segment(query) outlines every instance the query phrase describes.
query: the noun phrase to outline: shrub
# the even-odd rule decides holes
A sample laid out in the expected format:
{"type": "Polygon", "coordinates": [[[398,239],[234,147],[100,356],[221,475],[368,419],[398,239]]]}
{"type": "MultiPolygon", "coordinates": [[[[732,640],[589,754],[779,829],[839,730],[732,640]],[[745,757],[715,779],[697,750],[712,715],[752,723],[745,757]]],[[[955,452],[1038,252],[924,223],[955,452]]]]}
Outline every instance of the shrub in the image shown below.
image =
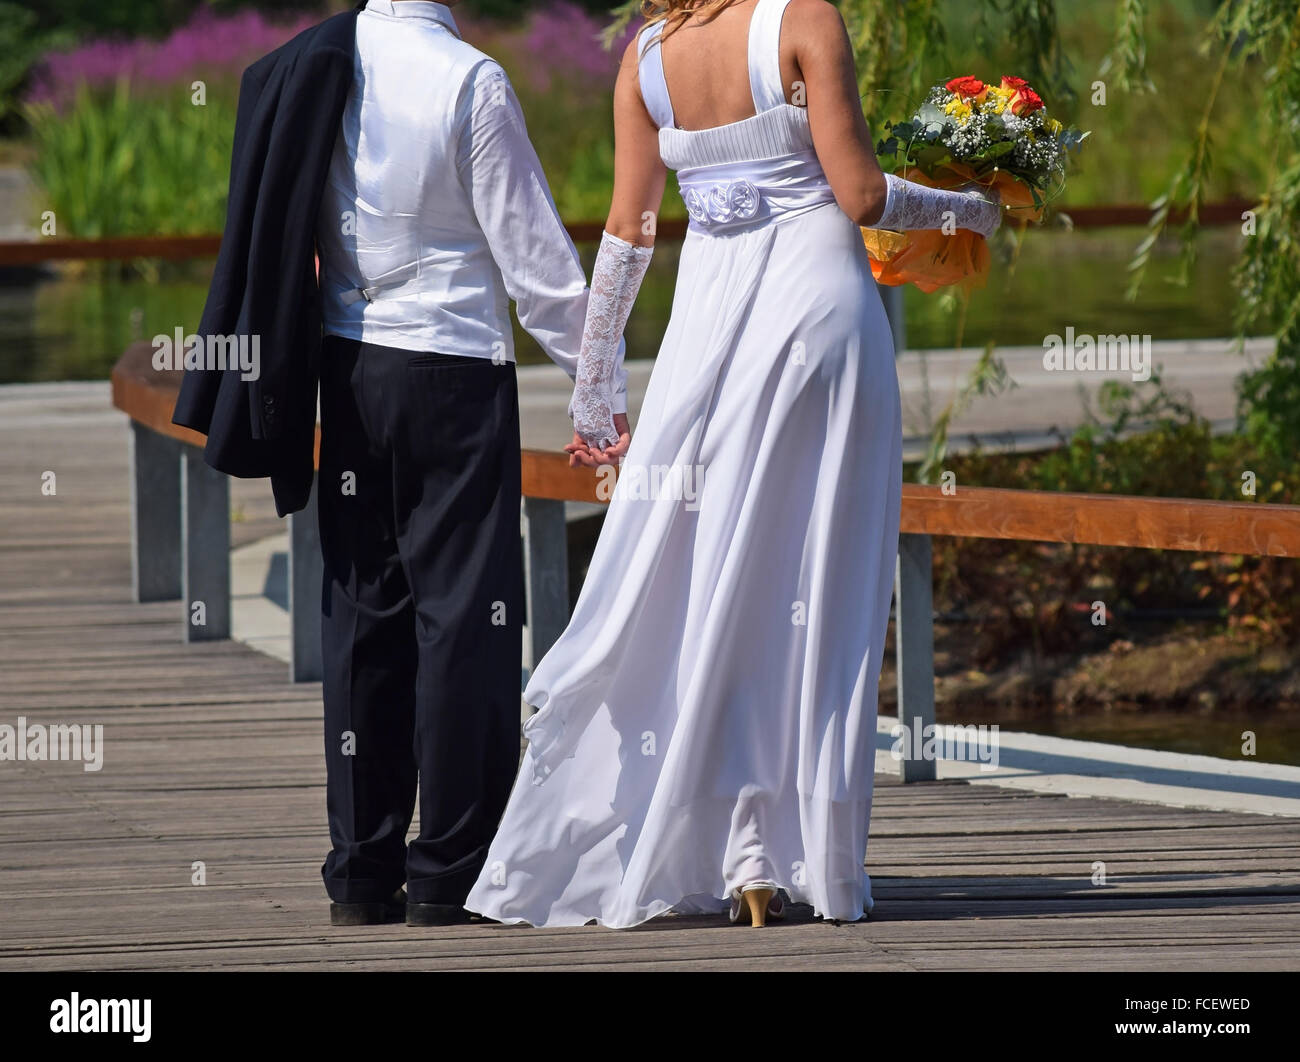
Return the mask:
{"type": "MultiPolygon", "coordinates": [[[[969,658],[978,666],[994,666],[1029,648],[1031,662],[1133,636],[1136,613],[1206,615],[1224,628],[1267,641],[1294,643],[1300,638],[1300,566],[1292,559],[940,537],[935,540],[936,602],[939,611],[972,620],[969,658]],[[1105,628],[1091,625],[1089,608],[1095,599],[1106,602],[1109,620],[1105,628]]],[[[1103,390],[1099,412],[1055,451],[1039,454],[948,456],[944,468],[955,472],[959,485],[1292,504],[1300,497],[1300,471],[1291,460],[1260,450],[1247,435],[1216,436],[1180,395],[1167,391],[1156,376],[1147,388],[1113,384],[1103,390]],[[1243,473],[1250,472],[1257,487],[1253,497],[1243,496],[1243,473]]]]}
{"type": "Polygon", "coordinates": [[[28,105],[27,112],[37,153],[32,172],[41,192],[41,207],[55,212],[59,235],[92,238],[120,235],[217,233],[223,227],[234,119],[234,103],[220,95],[212,95],[204,107],[191,104],[188,89],[141,99],[124,78],[109,92],[94,91],[83,83],[63,112],[48,103],[28,105]]]}

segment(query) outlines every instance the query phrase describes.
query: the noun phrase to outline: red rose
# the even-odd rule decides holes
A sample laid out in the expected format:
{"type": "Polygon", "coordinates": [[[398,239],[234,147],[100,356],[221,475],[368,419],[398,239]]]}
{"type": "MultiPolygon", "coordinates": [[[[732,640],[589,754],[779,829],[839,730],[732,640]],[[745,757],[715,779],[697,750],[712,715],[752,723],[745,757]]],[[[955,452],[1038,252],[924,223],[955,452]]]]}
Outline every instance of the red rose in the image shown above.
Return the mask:
{"type": "Polygon", "coordinates": [[[1013,114],[1017,116],[1023,116],[1043,108],[1043,102],[1034,90],[1026,87],[1018,90],[1011,100],[1009,105],[1013,114]]]}
{"type": "Polygon", "coordinates": [[[945,86],[949,91],[955,93],[964,98],[973,98],[986,90],[983,82],[974,76],[964,76],[952,79],[945,86]]]}
{"type": "Polygon", "coordinates": [[[1004,75],[1001,80],[1001,87],[1005,89],[1010,89],[1014,91],[1018,91],[1030,89],[1029,83],[1024,79],[1017,77],[1004,75]]]}

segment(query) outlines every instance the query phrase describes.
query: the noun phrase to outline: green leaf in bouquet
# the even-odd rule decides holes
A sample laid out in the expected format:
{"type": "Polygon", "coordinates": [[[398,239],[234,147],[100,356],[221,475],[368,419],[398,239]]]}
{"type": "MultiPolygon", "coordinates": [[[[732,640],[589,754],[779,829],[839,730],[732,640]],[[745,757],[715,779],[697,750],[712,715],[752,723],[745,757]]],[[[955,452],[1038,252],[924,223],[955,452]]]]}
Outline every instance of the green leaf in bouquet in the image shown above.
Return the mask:
{"type": "Polygon", "coordinates": [[[892,123],[887,126],[889,132],[900,140],[905,141],[911,140],[918,134],[919,130],[917,126],[911,121],[903,121],[896,123],[892,123]]]}
{"type": "Polygon", "coordinates": [[[979,157],[985,159],[994,159],[1002,157],[1014,151],[1015,147],[1015,143],[1011,141],[996,141],[987,148],[980,152],[979,157]]]}
{"type": "Polygon", "coordinates": [[[949,150],[941,145],[926,145],[913,151],[910,155],[917,167],[928,174],[943,163],[951,160],[951,154],[949,150]]]}
{"type": "Polygon", "coordinates": [[[939,134],[948,123],[948,118],[940,108],[931,103],[924,103],[915,116],[917,122],[921,124],[926,134],[939,134]]]}

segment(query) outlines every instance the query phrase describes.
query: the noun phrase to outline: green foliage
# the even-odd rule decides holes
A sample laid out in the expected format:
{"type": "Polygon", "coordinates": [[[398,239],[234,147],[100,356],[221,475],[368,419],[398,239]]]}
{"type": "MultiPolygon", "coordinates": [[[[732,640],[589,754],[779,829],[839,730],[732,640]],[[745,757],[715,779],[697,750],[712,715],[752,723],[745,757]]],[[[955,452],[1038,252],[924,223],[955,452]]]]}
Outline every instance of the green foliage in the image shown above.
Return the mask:
{"type": "Polygon", "coordinates": [[[1245,374],[1237,380],[1239,418],[1246,434],[1263,454],[1276,458],[1289,455],[1294,460],[1296,442],[1300,437],[1300,354],[1294,342],[1282,343],[1261,368],[1245,374]]]}
{"type": "Polygon", "coordinates": [[[946,22],[938,0],[918,0],[908,3],[892,3],[879,0],[840,0],[839,4],[856,58],[859,88],[868,122],[874,125],[886,118],[909,113],[921,102],[933,78],[926,72],[945,60],[948,35],[946,22]]]}
{"type": "Polygon", "coordinates": [[[0,2],[0,130],[9,126],[18,112],[19,96],[32,66],[45,52],[66,42],[68,38],[62,33],[39,29],[37,14],[33,11],[10,2],[0,2]]]}
{"type": "MultiPolygon", "coordinates": [[[[63,0],[44,0],[32,6],[40,27],[64,32],[79,38],[107,36],[129,37],[144,36],[160,36],[185,23],[205,0],[63,0]]],[[[271,15],[321,9],[327,5],[321,0],[206,0],[207,6],[218,12],[227,12],[242,8],[256,8],[271,15]]]]}
{"type": "MultiPolygon", "coordinates": [[[[1300,637],[1300,571],[1292,559],[1204,555],[1181,552],[951,538],[936,539],[936,605],[941,611],[959,613],[974,621],[964,650],[978,666],[999,667],[1028,648],[1031,668],[1052,654],[1099,648],[1135,633],[1123,617],[1134,609],[1213,610],[1222,626],[1257,640],[1295,643],[1300,637]],[[1093,628],[1085,619],[1090,601],[1105,600],[1111,617],[1106,628],[1093,628]]],[[[1168,390],[1157,375],[1141,386],[1109,384],[1086,422],[1054,451],[1032,454],[964,454],[947,457],[944,468],[955,473],[958,491],[964,486],[1292,504],[1300,499],[1300,468],[1292,459],[1262,455],[1244,435],[1214,436],[1209,423],[1195,413],[1185,396],[1168,390]],[[1254,497],[1243,496],[1243,473],[1250,473],[1257,486],[1254,497]]]]}
{"type": "Polygon", "coordinates": [[[1034,489],[1091,493],[1113,493],[1146,497],[1191,497],[1222,496],[1224,484],[1207,480],[1212,438],[1210,424],[1195,413],[1189,396],[1168,389],[1157,369],[1148,381],[1139,385],[1108,380],[1099,390],[1095,408],[1085,400],[1085,421],[1059,449],[1043,455],[1032,471],[1034,489]]]}
{"type": "Polygon", "coordinates": [[[967,409],[975,398],[996,396],[1017,386],[1010,377],[1003,362],[995,356],[995,345],[990,341],[986,346],[978,362],[961,388],[948,405],[935,420],[926,454],[917,473],[917,482],[932,483],[938,478],[948,453],[950,423],[967,409]]]}
{"type": "Polygon", "coordinates": [[[1183,268],[1177,282],[1185,284],[1195,259],[1200,209],[1206,197],[1207,179],[1212,167],[1212,119],[1214,104],[1226,73],[1231,53],[1225,50],[1211,81],[1207,101],[1196,130],[1194,150],[1173,176],[1168,191],[1151,204],[1154,213],[1145,236],[1136,248],[1129,268],[1132,274],[1128,295],[1130,300],[1136,299],[1142,284],[1152,248],[1169,225],[1172,208],[1176,203],[1185,209],[1186,217],[1181,229],[1183,268]]]}
{"type": "Polygon", "coordinates": [[[979,7],[979,19],[976,40],[981,50],[991,52],[998,42],[1010,40],[1015,43],[1017,54],[1017,75],[1025,78],[1056,105],[1067,105],[1075,95],[1071,77],[1073,68],[1062,46],[1058,21],[1056,0],[989,0],[979,7]]]}
{"type": "Polygon", "coordinates": [[[1239,300],[1237,322],[1240,331],[1271,323],[1279,341],[1275,352],[1264,367],[1245,376],[1238,387],[1239,417],[1253,443],[1264,453],[1275,457],[1295,453],[1300,441],[1300,273],[1300,0],[1225,0],[1211,22],[1202,45],[1206,56],[1219,53],[1189,154],[1171,180],[1168,191],[1153,204],[1156,213],[1130,265],[1134,275],[1129,297],[1137,296],[1152,246],[1167,228],[1175,204],[1187,212],[1181,231],[1185,277],[1194,258],[1199,219],[1212,162],[1216,104],[1230,71],[1233,85],[1258,82],[1264,88],[1264,107],[1255,128],[1268,131],[1263,142],[1272,146],[1272,160],[1253,215],[1254,228],[1242,226],[1247,238],[1242,258],[1232,273],[1239,300]]]}
{"type": "Polygon", "coordinates": [[[1113,82],[1116,87],[1125,92],[1136,93],[1156,91],[1146,66],[1146,0],[1119,0],[1120,11],[1114,44],[1097,71],[1103,79],[1114,73],[1113,82]]]}
{"type": "Polygon", "coordinates": [[[219,232],[223,226],[235,108],[222,94],[210,91],[206,105],[193,105],[188,89],[180,86],[161,96],[136,95],[124,80],[110,93],[94,93],[83,86],[71,106],[61,113],[45,104],[25,108],[37,154],[32,173],[41,192],[42,208],[55,211],[60,235],[91,238],[133,234],[189,234],[219,232]]]}

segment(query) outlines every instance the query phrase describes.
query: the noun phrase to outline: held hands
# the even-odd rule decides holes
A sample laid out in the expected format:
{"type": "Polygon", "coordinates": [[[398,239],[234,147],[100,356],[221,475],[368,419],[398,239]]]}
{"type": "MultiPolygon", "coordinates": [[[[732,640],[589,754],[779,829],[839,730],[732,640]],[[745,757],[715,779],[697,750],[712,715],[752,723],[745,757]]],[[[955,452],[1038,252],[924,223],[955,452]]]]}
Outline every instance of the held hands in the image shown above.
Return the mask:
{"type": "Polygon", "coordinates": [[[623,350],[621,336],[633,303],[653,253],[653,246],[634,245],[606,231],[602,238],[592,276],[583,333],[574,376],[574,392],[568,409],[575,427],[574,441],[564,449],[570,454],[571,468],[581,464],[590,467],[620,462],[631,441],[626,415],[613,413],[613,381],[623,350]]]}
{"type": "Polygon", "coordinates": [[[603,465],[615,465],[620,464],[630,445],[630,430],[627,414],[612,414],[612,434],[617,436],[616,441],[607,441],[607,445],[589,445],[579,431],[575,430],[573,441],[563,449],[570,455],[570,467],[581,465],[594,468],[603,465]]]}
{"type": "Polygon", "coordinates": [[[580,371],[576,381],[570,407],[575,429],[573,442],[564,449],[570,454],[570,467],[580,464],[591,466],[616,463],[626,451],[630,438],[626,414],[613,414],[611,410],[612,400],[608,381],[604,379],[589,379],[580,371]]]}

